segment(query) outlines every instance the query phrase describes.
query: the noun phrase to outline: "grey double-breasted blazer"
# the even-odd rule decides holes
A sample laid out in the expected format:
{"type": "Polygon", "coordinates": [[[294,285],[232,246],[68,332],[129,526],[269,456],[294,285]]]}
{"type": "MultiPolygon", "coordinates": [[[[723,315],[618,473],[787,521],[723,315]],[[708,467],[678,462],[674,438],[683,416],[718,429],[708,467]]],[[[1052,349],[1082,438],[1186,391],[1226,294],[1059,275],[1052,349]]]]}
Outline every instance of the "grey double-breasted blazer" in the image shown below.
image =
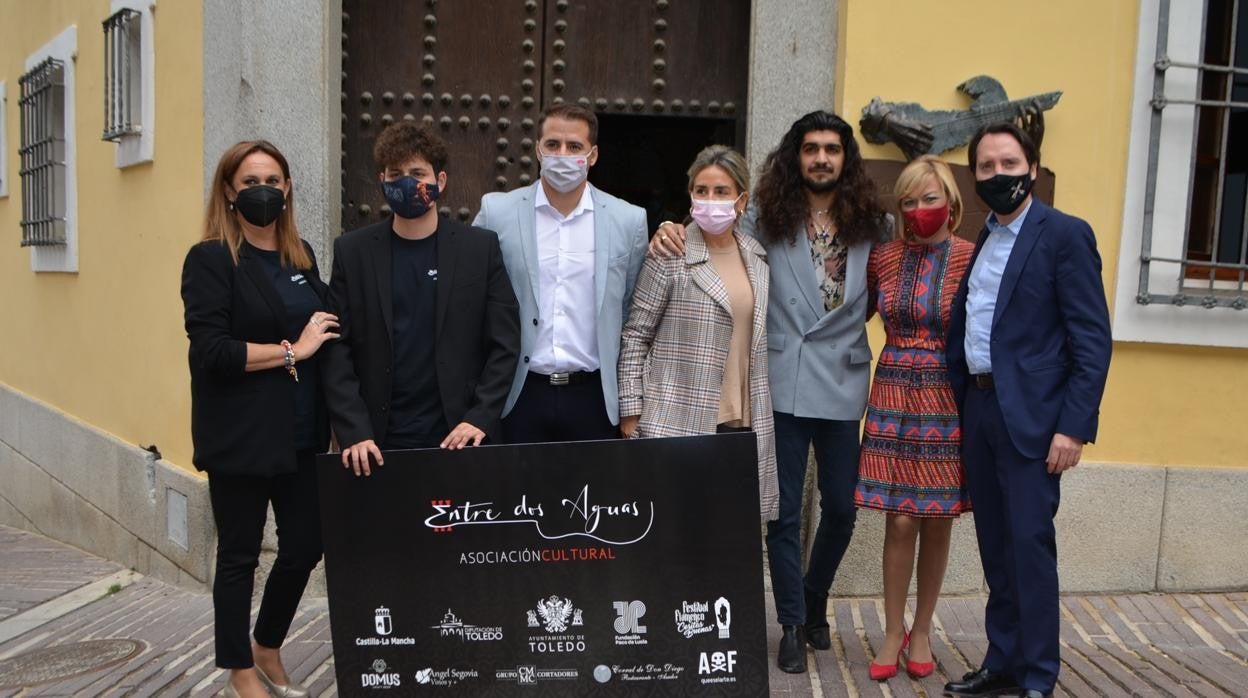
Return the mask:
{"type": "MultiPolygon", "coordinates": [[[[799,230],[792,245],[786,242],[764,244],[770,268],[770,292],[767,319],[768,356],[772,402],[774,411],[801,417],[835,420],[860,420],[864,414],[868,393],[872,354],[865,327],[868,305],[866,269],[872,242],[863,242],[849,247],[842,306],[826,312],[811,256],[811,248],[805,230],[799,230]]],[[[752,205],[741,219],[739,230],[760,240],[755,211],[752,205]]]]}

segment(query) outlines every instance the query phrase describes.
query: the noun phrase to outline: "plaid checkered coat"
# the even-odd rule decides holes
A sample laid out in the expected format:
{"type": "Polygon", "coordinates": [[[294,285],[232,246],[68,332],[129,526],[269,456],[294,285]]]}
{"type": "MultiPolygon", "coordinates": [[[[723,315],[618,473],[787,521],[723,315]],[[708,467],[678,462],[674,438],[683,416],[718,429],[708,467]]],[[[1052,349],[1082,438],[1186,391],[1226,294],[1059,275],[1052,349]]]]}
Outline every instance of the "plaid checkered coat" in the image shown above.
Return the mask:
{"type": "MultiPolygon", "coordinates": [[[[621,416],[640,416],[636,437],[688,436],[715,433],[718,422],[721,388],[733,327],[727,291],[712,264],[701,232],[694,223],[688,226],[685,256],[647,256],[634,291],[632,310],[622,332],[618,371],[621,416]]],[[[757,241],[745,235],[735,234],[754,294],[750,365],[748,377],[752,426],[757,438],[760,505],[763,520],[774,520],[778,513],[774,426],[767,368],[768,363],[766,324],[769,275],[765,251],[757,241]]]]}

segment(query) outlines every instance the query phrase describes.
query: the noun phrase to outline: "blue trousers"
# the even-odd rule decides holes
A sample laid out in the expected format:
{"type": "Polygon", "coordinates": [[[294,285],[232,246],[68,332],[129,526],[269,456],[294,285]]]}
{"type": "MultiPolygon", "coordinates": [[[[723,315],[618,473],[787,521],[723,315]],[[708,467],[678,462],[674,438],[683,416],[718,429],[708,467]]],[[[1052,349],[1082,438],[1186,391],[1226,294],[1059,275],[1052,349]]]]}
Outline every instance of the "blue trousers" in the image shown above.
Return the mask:
{"type": "Polygon", "coordinates": [[[859,450],[859,422],[796,417],[775,411],[774,415],[779,499],[779,517],[768,523],[767,544],[772,585],[779,624],[784,625],[799,625],[806,622],[804,591],[827,593],[852,536],[856,515],[854,490],[857,483],[859,450]],[[821,516],[804,581],[801,568],[800,525],[803,488],[811,444],[815,452],[821,516]]]}
{"type": "Polygon", "coordinates": [[[994,390],[969,387],[963,411],[963,452],[968,490],[972,501],[979,550],[989,593],[985,614],[985,625],[989,646],[982,665],[988,670],[1012,675],[1022,688],[1053,692],[1060,667],[1058,579],[1054,519],[1058,509],[1060,496],[1060,476],[1048,474],[1045,461],[1028,458],[1019,453],[1010,439],[994,390]]]}

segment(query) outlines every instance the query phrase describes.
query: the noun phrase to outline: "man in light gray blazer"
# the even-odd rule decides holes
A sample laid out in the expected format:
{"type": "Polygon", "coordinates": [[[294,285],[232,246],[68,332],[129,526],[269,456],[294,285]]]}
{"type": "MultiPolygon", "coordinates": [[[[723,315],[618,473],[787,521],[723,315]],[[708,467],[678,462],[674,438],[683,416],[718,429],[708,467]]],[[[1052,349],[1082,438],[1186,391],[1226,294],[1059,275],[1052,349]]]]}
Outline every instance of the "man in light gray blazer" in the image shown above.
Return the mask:
{"type": "MultiPolygon", "coordinates": [[[[856,516],[854,493],[858,473],[859,425],[867,402],[872,354],[864,327],[869,304],[866,270],[870,247],[890,229],[887,218],[876,203],[874,186],[866,175],[851,125],[827,111],[815,111],[796,121],[763,165],[750,210],[741,221],[741,231],[760,239],[767,251],[771,277],[767,318],[769,377],[774,414],[780,517],[768,523],[768,554],[777,615],[783,631],[777,659],[780,669],[792,673],[806,672],[806,644],[825,651],[831,646],[826,610],[828,591],[851,537],[856,516]],[[799,535],[802,494],[810,446],[814,445],[821,516],[804,579],[802,574],[799,535]]],[[[652,243],[657,254],[682,250],[683,228],[665,222],[652,243]]]]}
{"type": "Polygon", "coordinates": [[[542,165],[540,182],[510,192],[485,194],[473,225],[498,232],[504,262],[520,307],[521,329],[520,361],[503,411],[502,430],[506,444],[616,438],[619,421],[616,369],[622,325],[629,312],[634,286],[646,253],[647,227],[645,210],[596,189],[587,182],[588,169],[597,161],[597,118],[591,110],[564,103],[547,109],[539,123],[539,137],[535,149],[542,165]]]}

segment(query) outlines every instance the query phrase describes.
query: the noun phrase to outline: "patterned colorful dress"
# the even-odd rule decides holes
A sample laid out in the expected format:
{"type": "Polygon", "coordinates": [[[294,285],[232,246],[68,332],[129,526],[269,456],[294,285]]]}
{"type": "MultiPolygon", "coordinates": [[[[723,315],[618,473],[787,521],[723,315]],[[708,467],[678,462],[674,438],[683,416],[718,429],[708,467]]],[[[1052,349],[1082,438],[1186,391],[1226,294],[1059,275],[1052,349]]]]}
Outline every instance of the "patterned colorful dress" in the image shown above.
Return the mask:
{"type": "Polygon", "coordinates": [[[868,280],[871,305],[869,312],[879,312],[886,331],[886,345],[880,354],[869,398],[855,501],[859,507],[918,517],[955,517],[971,509],[960,455],[961,425],[946,370],[945,341],[953,298],[969,264],[974,244],[953,237],[934,246],[905,240],[892,240],[873,249],[868,264],[868,280]]]}

